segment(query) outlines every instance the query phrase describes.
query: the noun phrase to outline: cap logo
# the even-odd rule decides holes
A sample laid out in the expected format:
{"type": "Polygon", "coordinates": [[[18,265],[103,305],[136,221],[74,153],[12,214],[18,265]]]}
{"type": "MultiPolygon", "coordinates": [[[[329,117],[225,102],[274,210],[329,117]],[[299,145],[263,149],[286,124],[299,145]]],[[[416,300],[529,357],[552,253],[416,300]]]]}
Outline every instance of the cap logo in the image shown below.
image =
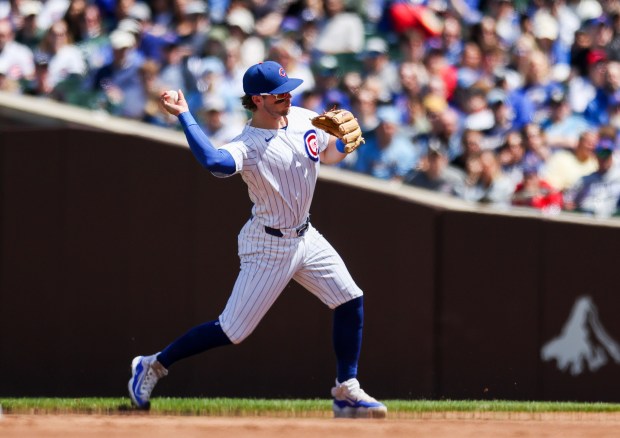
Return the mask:
{"type": "Polygon", "coordinates": [[[282,77],[286,77],[286,73],[283,67],[280,67],[279,71],[279,75],[282,77]]]}

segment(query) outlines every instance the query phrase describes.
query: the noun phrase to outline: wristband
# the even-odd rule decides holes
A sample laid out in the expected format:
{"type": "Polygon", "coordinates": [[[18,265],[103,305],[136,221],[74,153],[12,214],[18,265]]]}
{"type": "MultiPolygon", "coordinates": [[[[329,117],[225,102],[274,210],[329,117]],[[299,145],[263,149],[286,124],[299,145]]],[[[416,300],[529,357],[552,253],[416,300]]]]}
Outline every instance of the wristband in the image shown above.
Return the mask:
{"type": "Polygon", "coordinates": [[[335,145],[337,150],[342,153],[345,153],[345,148],[346,144],[340,139],[337,139],[335,145]]]}

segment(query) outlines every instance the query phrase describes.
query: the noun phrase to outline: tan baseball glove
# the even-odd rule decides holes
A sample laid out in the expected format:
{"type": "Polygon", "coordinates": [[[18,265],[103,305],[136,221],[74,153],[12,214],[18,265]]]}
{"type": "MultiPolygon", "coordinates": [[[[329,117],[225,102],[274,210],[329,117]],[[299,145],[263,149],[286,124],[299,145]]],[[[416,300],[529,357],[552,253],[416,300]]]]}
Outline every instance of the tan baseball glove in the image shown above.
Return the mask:
{"type": "Polygon", "coordinates": [[[345,153],[351,153],[362,144],[365,143],[360,126],[357,120],[350,111],[342,109],[335,109],[326,112],[311,119],[312,124],[316,127],[325,131],[333,135],[342,140],[345,145],[344,149],[345,153]]]}

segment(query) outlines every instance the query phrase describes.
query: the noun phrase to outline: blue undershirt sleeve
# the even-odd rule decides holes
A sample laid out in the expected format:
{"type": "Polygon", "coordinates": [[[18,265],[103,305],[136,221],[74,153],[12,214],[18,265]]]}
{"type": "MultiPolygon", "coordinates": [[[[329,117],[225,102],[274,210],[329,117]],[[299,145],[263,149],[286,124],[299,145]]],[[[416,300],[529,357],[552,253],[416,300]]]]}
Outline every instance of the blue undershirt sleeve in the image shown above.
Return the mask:
{"type": "Polygon", "coordinates": [[[179,115],[178,118],[182,126],[189,145],[192,152],[199,163],[213,173],[231,175],[236,172],[236,164],[233,157],[227,150],[215,148],[206,135],[199,126],[190,112],[184,112],[179,115]]]}

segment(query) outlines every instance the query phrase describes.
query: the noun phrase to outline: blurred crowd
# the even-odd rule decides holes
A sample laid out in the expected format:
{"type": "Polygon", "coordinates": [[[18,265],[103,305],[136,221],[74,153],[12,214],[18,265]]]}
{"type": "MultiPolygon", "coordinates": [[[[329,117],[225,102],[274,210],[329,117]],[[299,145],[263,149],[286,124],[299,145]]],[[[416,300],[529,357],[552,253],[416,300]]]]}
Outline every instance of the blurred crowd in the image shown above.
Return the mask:
{"type": "Polygon", "coordinates": [[[350,109],[358,118],[367,142],[340,164],[342,168],[502,208],[521,205],[549,214],[570,210],[599,217],[620,216],[620,154],[618,146],[620,123],[620,0],[221,0],[0,0],[0,90],[42,97],[178,130],[177,120],[159,111],[158,96],[163,89],[182,89],[196,118],[216,145],[224,144],[238,134],[250,115],[241,107],[242,75],[249,66],[269,58],[283,64],[289,76],[305,79],[293,93],[293,103],[319,112],[335,107],[350,109]]]}

